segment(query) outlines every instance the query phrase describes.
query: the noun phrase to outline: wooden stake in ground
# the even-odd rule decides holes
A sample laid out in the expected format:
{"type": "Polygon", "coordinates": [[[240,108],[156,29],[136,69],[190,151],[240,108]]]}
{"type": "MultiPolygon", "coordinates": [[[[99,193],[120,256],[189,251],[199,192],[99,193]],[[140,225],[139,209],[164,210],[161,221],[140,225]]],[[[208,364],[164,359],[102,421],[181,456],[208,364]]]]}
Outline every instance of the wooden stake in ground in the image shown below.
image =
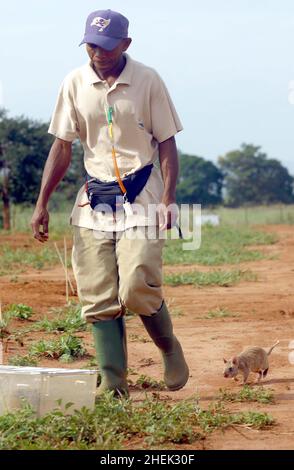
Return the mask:
{"type": "Polygon", "coordinates": [[[11,227],[10,222],[10,207],[9,186],[9,178],[10,170],[7,165],[5,157],[5,151],[8,145],[6,144],[0,143],[0,195],[2,192],[3,212],[3,226],[4,230],[10,230],[11,227]]]}
{"type": "MultiPolygon", "coordinates": [[[[3,338],[1,338],[0,341],[0,365],[4,364],[3,363],[3,338]]],[[[0,324],[1,326],[3,322],[2,311],[2,304],[0,300],[0,324]]]]}
{"type": "MultiPolygon", "coordinates": [[[[54,245],[58,256],[62,266],[64,270],[65,276],[67,269],[66,271],[65,265],[60,252],[56,243],[55,241],[54,244],[54,245]]],[[[74,293],[75,295],[75,290],[70,280],[69,276],[67,276],[69,286],[70,286],[73,295],[74,293]]]]}
{"type": "Polygon", "coordinates": [[[64,236],[64,258],[65,272],[66,290],[66,303],[69,304],[69,300],[68,283],[68,276],[67,259],[67,246],[66,239],[64,236]]]}
{"type": "Polygon", "coordinates": [[[4,230],[10,230],[11,227],[10,222],[10,208],[9,187],[9,169],[6,167],[4,167],[0,169],[0,195],[2,192],[3,212],[3,226],[4,230]]]}

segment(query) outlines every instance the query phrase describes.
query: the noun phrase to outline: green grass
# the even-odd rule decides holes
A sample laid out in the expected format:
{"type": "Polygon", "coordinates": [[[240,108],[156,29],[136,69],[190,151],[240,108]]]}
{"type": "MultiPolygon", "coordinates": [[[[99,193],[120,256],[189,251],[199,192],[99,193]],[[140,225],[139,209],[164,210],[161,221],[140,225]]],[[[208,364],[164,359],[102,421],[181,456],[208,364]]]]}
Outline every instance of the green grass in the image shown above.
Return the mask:
{"type": "Polygon", "coordinates": [[[225,308],[217,308],[216,310],[212,310],[208,311],[204,318],[209,319],[219,318],[234,317],[238,317],[239,315],[239,314],[231,312],[225,308]]]}
{"type": "Polygon", "coordinates": [[[23,248],[19,248],[15,249],[6,244],[1,248],[0,253],[1,260],[0,263],[0,275],[16,274],[25,271],[27,268],[29,266],[36,269],[41,269],[45,267],[51,267],[59,262],[57,255],[54,249],[49,247],[46,247],[40,250],[27,249],[23,248]]]}
{"type": "Polygon", "coordinates": [[[87,328],[87,324],[81,316],[81,305],[73,302],[68,305],[69,306],[58,308],[53,308],[49,311],[54,315],[54,319],[50,319],[47,317],[35,323],[33,327],[34,330],[43,330],[49,332],[59,331],[60,332],[66,332],[85,331],[87,328]]]}
{"type": "Polygon", "coordinates": [[[185,315],[181,309],[179,308],[171,308],[173,309],[169,309],[169,312],[171,316],[176,317],[180,317],[185,316],[185,315]]]}
{"type": "Polygon", "coordinates": [[[220,389],[219,394],[219,400],[223,401],[238,402],[249,402],[270,403],[274,403],[274,394],[272,389],[268,389],[263,387],[258,387],[254,388],[247,385],[245,385],[240,391],[236,393],[231,391],[227,389],[220,389]]]}
{"type": "Polygon", "coordinates": [[[63,450],[109,450],[124,449],[127,441],[132,448],[145,449],[171,445],[189,444],[204,439],[206,435],[217,429],[225,429],[232,426],[244,426],[259,429],[264,429],[274,425],[274,420],[265,413],[249,412],[232,414],[216,403],[207,410],[201,410],[196,399],[182,401],[175,404],[160,400],[157,394],[146,398],[140,402],[133,403],[130,399],[116,399],[109,393],[100,398],[93,411],[85,409],[75,412],[71,415],[65,415],[59,409],[42,417],[37,418],[30,407],[25,404],[21,410],[0,416],[0,450],[63,450]]]}
{"type": "Polygon", "coordinates": [[[166,298],[165,301],[168,309],[171,316],[176,317],[180,317],[185,316],[185,315],[181,309],[175,305],[175,299],[173,298],[166,298]]]}
{"type": "Polygon", "coordinates": [[[95,357],[91,357],[93,358],[90,358],[88,362],[84,365],[81,367],[84,369],[98,369],[98,365],[97,361],[95,357]]]}
{"type": "Polygon", "coordinates": [[[129,340],[132,342],[136,342],[147,343],[152,341],[150,339],[145,337],[141,335],[135,334],[129,334],[129,340]]]}
{"type": "MultiPolygon", "coordinates": [[[[294,224],[294,205],[290,205],[276,204],[277,205],[234,208],[218,207],[211,209],[203,209],[204,214],[208,213],[218,214],[220,217],[221,224],[229,225],[234,227],[242,225],[247,226],[258,224],[294,224]]],[[[50,222],[49,229],[50,237],[53,239],[70,233],[69,218],[73,204],[69,204],[61,210],[50,209],[50,222]]],[[[31,233],[30,222],[33,213],[34,207],[28,207],[24,205],[13,205],[11,212],[12,230],[14,231],[31,233]]]]}
{"type": "MultiPolygon", "coordinates": [[[[81,318],[81,305],[74,302],[71,302],[68,306],[50,309],[50,313],[54,315],[53,320],[46,317],[44,319],[30,323],[29,326],[15,330],[11,330],[9,324],[12,318],[15,317],[23,319],[32,312],[32,308],[21,304],[11,306],[4,312],[2,322],[0,322],[0,338],[8,338],[16,341],[23,346],[23,340],[26,334],[36,331],[45,331],[49,333],[68,333],[67,337],[72,337],[71,333],[85,331],[88,327],[87,323],[81,318]]],[[[46,356],[45,351],[48,346],[51,353],[48,352],[48,357],[55,357],[55,353],[50,350],[58,349],[58,342],[54,346],[49,340],[39,344],[38,349],[46,356]]],[[[27,356],[16,356],[14,365],[30,365],[29,363],[32,359],[32,355],[30,354],[27,356]],[[21,364],[17,364],[18,360],[21,364]]],[[[67,357],[67,351],[65,351],[62,359],[59,360],[70,362],[72,360],[71,353],[67,357]]],[[[60,339],[61,343],[64,347],[63,341],[65,340],[60,339]]]]}
{"type": "Polygon", "coordinates": [[[10,326],[11,316],[6,312],[2,312],[0,318],[0,340],[3,340],[11,336],[10,326]]]}
{"type": "Polygon", "coordinates": [[[275,204],[277,205],[234,208],[219,207],[211,211],[204,210],[204,213],[211,213],[218,214],[220,217],[221,223],[239,226],[243,224],[246,225],[252,225],[261,224],[265,225],[270,224],[294,224],[294,205],[275,204]]]}
{"type": "MultiPolygon", "coordinates": [[[[69,224],[69,220],[72,207],[70,203],[64,210],[58,211],[55,208],[54,210],[49,208],[50,219],[49,228],[49,237],[51,240],[55,240],[66,235],[71,235],[71,228],[69,224]]],[[[33,206],[29,207],[22,205],[13,205],[11,209],[11,224],[12,232],[19,232],[31,234],[30,220],[33,214],[34,208],[33,206]]]]}
{"type": "Polygon", "coordinates": [[[0,318],[0,342],[1,340],[4,344],[4,341],[6,341],[6,348],[9,342],[9,341],[13,341],[17,342],[20,346],[24,346],[23,339],[23,335],[21,331],[19,330],[13,332],[11,328],[11,324],[10,323],[12,318],[11,314],[10,316],[7,312],[3,312],[0,318]]]}
{"type": "Polygon", "coordinates": [[[260,232],[248,227],[235,227],[227,225],[222,225],[218,227],[206,226],[202,227],[201,249],[196,250],[184,251],[182,248],[183,240],[169,240],[166,244],[163,254],[164,264],[168,265],[185,264],[200,264],[209,266],[227,264],[237,264],[242,262],[266,259],[269,258],[260,251],[248,249],[251,245],[269,245],[277,242],[277,236],[271,233],[260,232]]]}
{"type": "Polygon", "coordinates": [[[166,390],[166,386],[164,382],[163,381],[159,381],[155,379],[145,375],[140,375],[136,380],[134,383],[131,379],[128,379],[129,385],[143,390],[154,390],[159,391],[166,390]]]}
{"type": "Polygon", "coordinates": [[[27,366],[37,366],[38,364],[38,362],[36,358],[31,355],[28,354],[23,356],[19,355],[13,356],[9,358],[9,365],[20,366],[22,367],[27,366]]]}
{"type": "Polygon", "coordinates": [[[257,276],[250,271],[235,270],[229,271],[216,270],[211,272],[203,273],[198,271],[194,271],[183,273],[177,273],[164,276],[164,283],[168,285],[174,286],[185,285],[192,285],[200,287],[209,286],[219,286],[226,287],[231,286],[236,284],[242,280],[249,281],[257,281],[257,276]]]}
{"type": "Polygon", "coordinates": [[[69,334],[66,334],[57,339],[53,340],[41,340],[33,344],[28,352],[31,356],[52,358],[53,359],[57,359],[63,362],[71,362],[75,359],[85,356],[87,353],[83,345],[83,341],[79,338],[69,334]]]}
{"type": "Polygon", "coordinates": [[[264,429],[274,424],[274,419],[269,415],[267,413],[251,411],[247,412],[228,413],[221,403],[214,403],[209,406],[208,410],[199,410],[198,421],[201,428],[206,434],[216,429],[220,429],[224,430],[231,426],[238,425],[255,428],[256,429],[264,429]]]}
{"type": "Polygon", "coordinates": [[[50,308],[49,313],[55,317],[53,318],[49,318],[46,316],[41,320],[33,322],[29,327],[23,328],[19,330],[19,334],[24,335],[33,331],[45,331],[50,333],[57,332],[71,333],[83,331],[87,330],[88,326],[84,319],[81,316],[81,305],[74,302],[70,302],[70,304],[64,307],[54,308],[50,308]]]}
{"type": "Polygon", "coordinates": [[[17,318],[21,320],[26,320],[32,317],[33,313],[33,308],[24,304],[12,304],[5,310],[6,312],[7,316],[17,318]]]}
{"type": "MultiPolygon", "coordinates": [[[[253,245],[268,245],[276,242],[277,238],[274,234],[261,232],[247,226],[236,227],[228,224],[224,224],[217,227],[206,225],[202,227],[202,235],[201,246],[199,250],[183,251],[183,240],[169,240],[166,242],[163,254],[164,263],[168,265],[185,264],[199,264],[211,266],[218,266],[224,264],[237,264],[243,262],[260,260],[270,258],[258,250],[249,248],[253,245]]],[[[9,274],[17,274],[24,271],[29,266],[37,269],[41,269],[52,266],[60,262],[53,246],[49,244],[41,249],[36,250],[31,248],[25,249],[21,248],[15,249],[6,244],[1,249],[0,275],[9,274]]],[[[71,238],[71,228],[69,225],[64,213],[54,213],[53,211],[51,220],[52,226],[51,240],[60,239],[65,235],[71,238]]],[[[15,231],[22,230],[23,225],[18,224],[15,231]]],[[[68,255],[68,266],[70,267],[71,257],[68,255]]],[[[30,233],[29,227],[26,233],[30,233]]],[[[24,209],[25,214],[28,209],[24,209]]]]}

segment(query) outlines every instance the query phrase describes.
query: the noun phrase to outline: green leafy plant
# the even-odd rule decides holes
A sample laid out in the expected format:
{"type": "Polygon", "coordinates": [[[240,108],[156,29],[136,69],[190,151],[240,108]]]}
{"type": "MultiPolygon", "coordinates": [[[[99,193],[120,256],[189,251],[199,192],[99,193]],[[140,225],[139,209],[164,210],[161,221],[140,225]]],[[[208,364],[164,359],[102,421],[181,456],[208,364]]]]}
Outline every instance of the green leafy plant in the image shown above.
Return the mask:
{"type": "Polygon", "coordinates": [[[270,403],[274,403],[274,394],[272,389],[268,389],[263,387],[258,387],[256,388],[245,385],[241,390],[236,393],[231,391],[227,389],[220,389],[218,399],[222,401],[241,402],[249,402],[270,403]]]}
{"type": "Polygon", "coordinates": [[[225,308],[218,308],[215,310],[211,310],[203,317],[209,319],[219,318],[234,317],[238,317],[239,315],[239,314],[231,312],[225,308]]]}
{"type": "Polygon", "coordinates": [[[47,357],[60,360],[64,362],[70,362],[77,358],[85,356],[87,352],[84,347],[81,339],[72,335],[68,334],[62,336],[58,339],[49,341],[41,340],[32,345],[30,349],[30,354],[33,356],[43,357],[47,357]]]}
{"type": "Polygon", "coordinates": [[[235,220],[236,209],[230,217],[230,224],[223,224],[217,227],[206,225],[201,228],[201,247],[197,250],[183,250],[183,240],[168,240],[165,246],[163,254],[164,264],[169,265],[183,264],[188,265],[197,264],[211,266],[219,266],[225,264],[237,264],[249,261],[256,261],[270,258],[259,250],[248,248],[253,245],[269,245],[277,242],[278,238],[275,234],[257,231],[250,227],[243,226],[239,227],[232,226],[235,220]]]}
{"type": "Polygon", "coordinates": [[[248,270],[244,271],[240,270],[227,271],[215,270],[217,271],[205,272],[194,271],[183,273],[177,273],[164,276],[164,280],[165,284],[173,286],[184,285],[194,285],[199,287],[206,286],[216,286],[216,285],[225,287],[233,285],[243,280],[250,281],[257,281],[257,276],[248,270]]]}
{"type": "Polygon", "coordinates": [[[129,340],[132,342],[136,342],[147,343],[152,341],[150,339],[145,337],[141,335],[135,334],[130,334],[129,336],[129,340]]]}
{"type": "Polygon", "coordinates": [[[87,324],[81,316],[81,305],[72,302],[68,306],[61,308],[57,308],[51,309],[50,313],[55,316],[52,320],[47,317],[35,323],[34,328],[36,330],[42,330],[50,332],[57,331],[64,332],[85,331],[87,328],[87,324]]]}
{"type": "Polygon", "coordinates": [[[226,410],[221,403],[212,403],[207,410],[199,410],[198,415],[198,424],[205,433],[213,431],[215,429],[225,429],[234,425],[244,425],[258,429],[263,429],[274,424],[274,419],[266,413],[252,411],[248,412],[230,413],[226,410]]]}
{"type": "Polygon", "coordinates": [[[17,319],[25,320],[29,319],[33,314],[33,308],[24,304],[12,304],[7,308],[6,312],[10,317],[19,318],[17,319]]]}
{"type": "Polygon", "coordinates": [[[167,298],[166,300],[166,304],[170,314],[171,315],[175,317],[179,317],[184,316],[184,314],[181,309],[175,306],[175,299],[173,298],[167,298]]]}
{"type": "MultiPolygon", "coordinates": [[[[127,441],[129,448],[137,449],[159,448],[164,445],[165,450],[169,445],[192,444],[196,441],[205,439],[206,435],[217,429],[225,430],[230,427],[244,426],[259,429],[266,429],[275,424],[273,419],[267,413],[250,412],[230,413],[219,404],[213,404],[206,410],[202,410],[199,406],[197,398],[181,401],[175,404],[161,399],[155,393],[139,402],[124,398],[116,399],[112,392],[101,395],[93,411],[86,408],[65,415],[57,405],[56,410],[42,417],[37,417],[29,405],[24,404],[22,409],[0,416],[0,450],[96,450],[107,450],[124,449],[127,441]]],[[[75,406],[68,402],[67,408],[73,410],[75,406]]]]}
{"type": "Polygon", "coordinates": [[[87,369],[96,369],[98,368],[98,364],[96,359],[97,358],[93,357],[83,366],[82,367],[82,368],[87,369]]]}
{"type": "Polygon", "coordinates": [[[5,318],[3,315],[1,320],[0,318],[0,339],[2,340],[10,336],[11,334],[9,330],[8,329],[9,320],[5,318]]]}
{"type": "Polygon", "coordinates": [[[11,334],[9,323],[10,325],[11,316],[6,312],[2,312],[1,303],[0,304],[0,341],[4,342],[5,340],[6,342],[6,349],[9,339],[11,338],[12,332],[11,334]]]}
{"type": "Polygon", "coordinates": [[[41,269],[46,266],[51,266],[58,263],[58,258],[54,250],[48,247],[36,251],[28,249],[18,248],[17,249],[13,248],[8,245],[3,245],[0,252],[1,260],[0,271],[0,275],[14,274],[14,275],[24,271],[29,266],[30,266],[36,269],[41,269]]]}
{"type": "Polygon", "coordinates": [[[23,356],[19,355],[13,356],[9,358],[9,363],[10,365],[19,366],[37,366],[38,364],[38,362],[36,358],[29,354],[23,356]]]}
{"type": "Polygon", "coordinates": [[[129,384],[135,388],[137,388],[145,390],[155,390],[159,391],[162,390],[166,390],[166,387],[164,382],[162,381],[158,381],[155,379],[145,375],[141,375],[135,380],[137,381],[133,382],[129,379],[129,384]]]}

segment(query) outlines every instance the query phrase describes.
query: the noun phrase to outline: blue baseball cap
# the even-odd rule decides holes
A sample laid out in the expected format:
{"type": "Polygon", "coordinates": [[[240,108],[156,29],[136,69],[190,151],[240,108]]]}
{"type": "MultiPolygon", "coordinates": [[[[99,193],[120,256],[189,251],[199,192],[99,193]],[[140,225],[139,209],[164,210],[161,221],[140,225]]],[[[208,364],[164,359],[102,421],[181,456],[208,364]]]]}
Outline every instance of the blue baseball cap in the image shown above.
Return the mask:
{"type": "Polygon", "coordinates": [[[85,34],[83,39],[79,46],[85,43],[94,44],[102,48],[110,51],[117,47],[121,40],[128,37],[128,27],[129,23],[128,19],[119,13],[109,9],[107,10],[100,10],[90,13],[86,21],[85,34]]]}

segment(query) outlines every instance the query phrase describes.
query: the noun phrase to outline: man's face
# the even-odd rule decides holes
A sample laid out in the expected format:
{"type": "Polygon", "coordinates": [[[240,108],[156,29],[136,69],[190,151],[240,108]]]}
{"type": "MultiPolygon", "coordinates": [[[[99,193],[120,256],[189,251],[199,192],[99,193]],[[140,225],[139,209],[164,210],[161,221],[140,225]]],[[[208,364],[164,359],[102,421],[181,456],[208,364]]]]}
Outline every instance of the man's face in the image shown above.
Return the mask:
{"type": "Polygon", "coordinates": [[[104,73],[113,69],[119,64],[121,58],[123,53],[127,50],[131,42],[131,38],[127,38],[122,40],[120,44],[115,48],[113,50],[109,51],[98,46],[93,44],[86,44],[87,52],[96,70],[96,71],[104,73]]]}

